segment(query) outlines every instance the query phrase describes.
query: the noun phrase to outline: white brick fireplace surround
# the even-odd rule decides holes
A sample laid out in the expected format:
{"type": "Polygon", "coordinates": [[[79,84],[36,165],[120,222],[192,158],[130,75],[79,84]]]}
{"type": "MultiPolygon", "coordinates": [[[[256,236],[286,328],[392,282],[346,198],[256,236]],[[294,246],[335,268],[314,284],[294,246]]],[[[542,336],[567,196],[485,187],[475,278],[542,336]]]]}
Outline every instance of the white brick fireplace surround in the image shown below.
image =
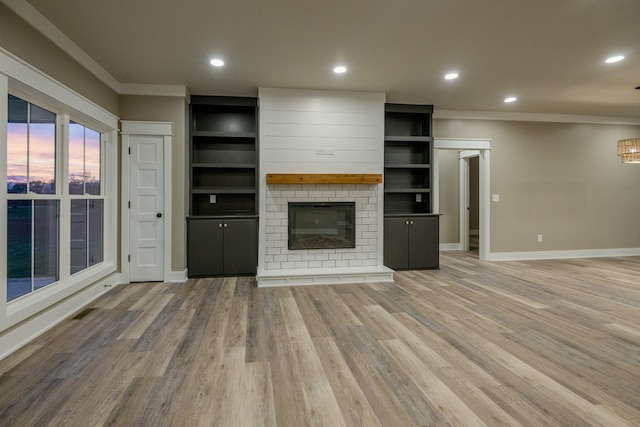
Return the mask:
{"type": "Polygon", "coordinates": [[[383,266],[382,239],[383,215],[382,184],[266,184],[266,173],[300,174],[383,174],[383,155],[384,94],[260,88],[260,200],[258,286],[278,286],[378,282],[393,282],[393,271],[383,266]],[[310,249],[288,250],[288,202],[356,202],[356,247],[341,249],[310,249]]]}

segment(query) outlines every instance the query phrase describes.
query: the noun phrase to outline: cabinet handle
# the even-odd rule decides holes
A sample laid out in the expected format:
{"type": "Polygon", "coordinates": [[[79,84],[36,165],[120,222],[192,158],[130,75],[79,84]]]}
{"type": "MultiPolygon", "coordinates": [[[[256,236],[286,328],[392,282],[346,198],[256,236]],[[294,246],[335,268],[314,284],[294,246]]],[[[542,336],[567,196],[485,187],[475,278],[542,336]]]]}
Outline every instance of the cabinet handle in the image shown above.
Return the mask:
{"type": "Polygon", "coordinates": [[[405,225],[409,225],[409,221],[407,219],[405,222],[405,225]]]}
{"type": "Polygon", "coordinates": [[[413,219],[412,221],[411,219],[410,224],[413,225],[414,223],[413,219]]]}
{"type": "Polygon", "coordinates": [[[219,226],[217,227],[222,228],[223,225],[221,223],[217,225],[219,226]]]}
{"type": "Polygon", "coordinates": [[[227,228],[228,224],[225,223],[224,226],[224,228],[227,228]]]}

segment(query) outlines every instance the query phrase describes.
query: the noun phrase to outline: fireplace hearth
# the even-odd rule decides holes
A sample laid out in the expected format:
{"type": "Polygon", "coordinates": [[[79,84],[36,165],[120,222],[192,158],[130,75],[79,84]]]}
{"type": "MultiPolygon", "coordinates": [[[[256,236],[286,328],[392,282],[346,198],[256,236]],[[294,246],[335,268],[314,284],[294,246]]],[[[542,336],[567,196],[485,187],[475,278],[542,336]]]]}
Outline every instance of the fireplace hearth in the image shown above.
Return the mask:
{"type": "Polygon", "coordinates": [[[324,203],[314,202],[289,202],[288,207],[288,246],[289,250],[355,248],[355,202],[328,202],[324,203]]]}

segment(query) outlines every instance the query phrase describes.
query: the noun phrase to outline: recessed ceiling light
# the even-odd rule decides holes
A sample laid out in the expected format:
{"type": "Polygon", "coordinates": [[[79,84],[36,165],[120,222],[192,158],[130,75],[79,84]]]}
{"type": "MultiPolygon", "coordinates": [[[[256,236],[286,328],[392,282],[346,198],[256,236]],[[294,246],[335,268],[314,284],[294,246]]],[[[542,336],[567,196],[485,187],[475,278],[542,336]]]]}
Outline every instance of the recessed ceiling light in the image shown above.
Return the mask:
{"type": "Polygon", "coordinates": [[[516,97],[512,96],[505,98],[504,101],[506,103],[511,103],[516,101],[517,99],[516,97]]]}
{"type": "Polygon", "coordinates": [[[445,75],[444,78],[447,80],[452,80],[458,78],[458,73],[453,72],[445,75]]]}
{"type": "Polygon", "coordinates": [[[605,63],[609,63],[607,64],[618,62],[624,59],[625,57],[622,55],[615,55],[617,56],[608,57],[610,58],[606,59],[605,63]]]}
{"type": "Polygon", "coordinates": [[[210,64],[215,67],[220,67],[224,65],[224,61],[221,59],[217,58],[210,60],[210,64]]]}
{"type": "Polygon", "coordinates": [[[333,68],[333,72],[337,74],[341,74],[346,72],[347,70],[346,66],[345,66],[339,65],[341,66],[336,66],[333,68]]]}

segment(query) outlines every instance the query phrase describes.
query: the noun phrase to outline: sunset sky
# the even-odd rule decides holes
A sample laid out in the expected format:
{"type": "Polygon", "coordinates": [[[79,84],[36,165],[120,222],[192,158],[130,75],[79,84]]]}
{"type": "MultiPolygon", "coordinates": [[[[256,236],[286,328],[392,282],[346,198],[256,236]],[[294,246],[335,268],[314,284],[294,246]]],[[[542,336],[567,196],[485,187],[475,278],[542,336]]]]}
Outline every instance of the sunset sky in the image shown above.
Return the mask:
{"type": "MultiPolygon", "coordinates": [[[[28,172],[30,181],[42,181],[47,183],[53,181],[55,177],[55,125],[51,123],[8,123],[7,166],[7,184],[26,183],[28,172]],[[27,173],[27,152],[29,168],[27,173]]],[[[79,177],[86,176],[94,180],[100,180],[100,134],[79,124],[71,123],[69,127],[69,175],[79,177]]]]}
{"type": "Polygon", "coordinates": [[[26,183],[27,177],[27,152],[29,152],[29,172],[30,180],[49,182],[55,179],[55,124],[42,124],[8,123],[7,166],[8,183],[26,183]],[[27,135],[28,135],[31,143],[27,144],[27,135]],[[29,125],[29,133],[26,132],[29,125]]]}

